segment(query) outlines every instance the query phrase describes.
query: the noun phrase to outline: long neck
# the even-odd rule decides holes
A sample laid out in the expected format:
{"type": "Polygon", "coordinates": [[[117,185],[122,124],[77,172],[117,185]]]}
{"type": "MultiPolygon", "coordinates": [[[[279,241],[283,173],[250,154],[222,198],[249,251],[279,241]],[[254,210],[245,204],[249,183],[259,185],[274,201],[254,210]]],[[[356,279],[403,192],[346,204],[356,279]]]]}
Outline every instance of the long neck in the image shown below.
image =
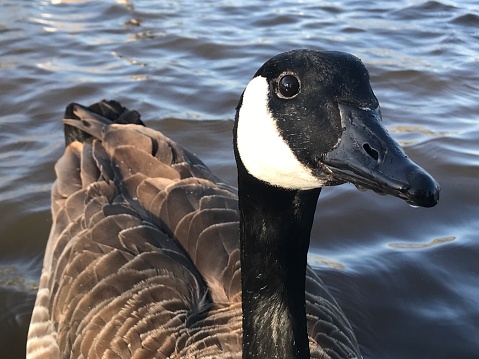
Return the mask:
{"type": "Polygon", "coordinates": [[[286,190],[268,185],[250,176],[240,164],[238,177],[240,218],[241,262],[243,324],[243,359],[269,358],[288,359],[310,358],[307,330],[305,307],[305,275],[311,228],[320,189],[301,191],[286,190]]]}

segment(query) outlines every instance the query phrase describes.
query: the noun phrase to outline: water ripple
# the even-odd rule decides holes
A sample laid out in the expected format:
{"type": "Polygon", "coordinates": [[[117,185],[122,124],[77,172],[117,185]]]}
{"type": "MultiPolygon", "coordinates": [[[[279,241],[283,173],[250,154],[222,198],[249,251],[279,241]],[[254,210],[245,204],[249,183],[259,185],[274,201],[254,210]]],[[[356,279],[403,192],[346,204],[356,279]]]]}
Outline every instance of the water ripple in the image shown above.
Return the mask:
{"type": "Polygon", "coordinates": [[[5,313],[0,318],[0,348],[4,357],[23,357],[28,318],[34,297],[24,284],[37,281],[41,266],[41,256],[51,223],[49,190],[54,180],[53,166],[63,149],[62,119],[64,107],[72,101],[88,104],[104,98],[118,98],[125,106],[139,110],[148,125],[162,130],[191,149],[228,182],[234,183],[236,176],[231,144],[231,131],[235,108],[244,87],[259,66],[274,54],[295,48],[339,50],[357,54],[370,70],[372,85],[381,105],[384,122],[394,138],[404,144],[407,155],[431,172],[442,185],[441,202],[431,210],[413,210],[397,199],[378,196],[370,192],[360,193],[351,185],[322,190],[312,234],[310,261],[348,314],[367,357],[409,359],[438,357],[477,358],[479,330],[478,278],[479,234],[479,130],[477,116],[479,109],[479,13],[476,1],[427,1],[407,0],[375,2],[348,0],[341,2],[281,1],[265,5],[256,1],[159,1],[135,0],[100,1],[78,0],[24,1],[4,0],[0,17],[0,127],[0,284],[0,304],[5,313]]]}

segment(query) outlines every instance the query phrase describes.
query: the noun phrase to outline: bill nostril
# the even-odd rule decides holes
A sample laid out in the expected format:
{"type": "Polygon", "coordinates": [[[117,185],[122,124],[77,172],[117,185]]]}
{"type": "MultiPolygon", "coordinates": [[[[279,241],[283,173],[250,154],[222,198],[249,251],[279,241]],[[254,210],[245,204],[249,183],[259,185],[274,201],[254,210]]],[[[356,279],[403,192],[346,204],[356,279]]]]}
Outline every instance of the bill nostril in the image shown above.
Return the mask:
{"type": "Polygon", "coordinates": [[[367,143],[366,142],[363,146],[363,147],[366,152],[370,156],[376,161],[378,160],[379,156],[379,155],[378,151],[373,148],[367,143]]]}

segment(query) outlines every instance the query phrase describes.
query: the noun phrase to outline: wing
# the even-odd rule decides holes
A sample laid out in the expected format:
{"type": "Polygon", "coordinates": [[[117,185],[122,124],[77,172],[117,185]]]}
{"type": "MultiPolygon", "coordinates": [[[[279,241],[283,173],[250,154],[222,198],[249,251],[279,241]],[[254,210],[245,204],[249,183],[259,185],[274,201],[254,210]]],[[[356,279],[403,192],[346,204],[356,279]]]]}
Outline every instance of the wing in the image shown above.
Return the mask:
{"type": "Polygon", "coordinates": [[[202,162],[161,134],[138,124],[117,124],[78,105],[71,105],[67,123],[66,139],[69,144],[56,166],[57,179],[52,191],[52,212],[54,221],[46,251],[40,286],[30,328],[27,349],[29,358],[169,357],[173,355],[204,356],[225,352],[232,356],[241,354],[241,318],[237,199],[235,191],[215,178],[202,162]]]}
{"type": "MultiPolygon", "coordinates": [[[[53,224],[46,250],[41,279],[28,336],[27,355],[28,359],[85,358],[167,358],[175,356],[189,358],[241,358],[241,296],[238,212],[236,190],[217,179],[199,159],[159,132],[145,127],[136,111],[130,111],[113,101],[104,101],[87,108],[74,104],[67,107],[65,125],[66,150],[56,166],[57,179],[52,190],[52,208],[53,224]]],[[[348,322],[319,278],[308,267],[306,282],[306,304],[311,353],[314,358],[348,357],[347,347],[341,343],[355,340],[348,322]],[[335,347],[336,353],[326,352],[323,348],[335,347]]]]}

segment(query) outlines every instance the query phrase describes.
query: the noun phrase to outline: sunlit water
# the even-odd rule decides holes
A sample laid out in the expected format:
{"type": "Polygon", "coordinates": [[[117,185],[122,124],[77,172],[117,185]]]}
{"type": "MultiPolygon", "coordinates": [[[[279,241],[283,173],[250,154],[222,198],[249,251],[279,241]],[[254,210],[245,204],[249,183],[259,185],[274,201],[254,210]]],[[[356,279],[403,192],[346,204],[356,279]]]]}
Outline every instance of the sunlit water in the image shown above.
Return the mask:
{"type": "Polygon", "coordinates": [[[141,112],[147,125],[161,130],[196,153],[222,178],[235,184],[235,168],[231,145],[231,131],[234,108],[244,87],[259,66],[274,54],[296,48],[306,48],[348,51],[360,57],[370,70],[373,87],[380,101],[385,124],[410,156],[433,175],[442,185],[441,202],[433,209],[414,209],[398,199],[360,192],[350,185],[324,189],[319,201],[309,259],[333,292],[352,323],[366,358],[408,359],[441,358],[479,359],[479,7],[475,1],[298,1],[255,2],[209,1],[27,1],[3,0],[0,11],[0,351],[2,358],[21,358],[24,354],[26,333],[42,261],[43,251],[51,223],[49,193],[54,177],[53,164],[63,151],[62,114],[66,105],[73,101],[88,104],[111,97],[141,112]]]}

